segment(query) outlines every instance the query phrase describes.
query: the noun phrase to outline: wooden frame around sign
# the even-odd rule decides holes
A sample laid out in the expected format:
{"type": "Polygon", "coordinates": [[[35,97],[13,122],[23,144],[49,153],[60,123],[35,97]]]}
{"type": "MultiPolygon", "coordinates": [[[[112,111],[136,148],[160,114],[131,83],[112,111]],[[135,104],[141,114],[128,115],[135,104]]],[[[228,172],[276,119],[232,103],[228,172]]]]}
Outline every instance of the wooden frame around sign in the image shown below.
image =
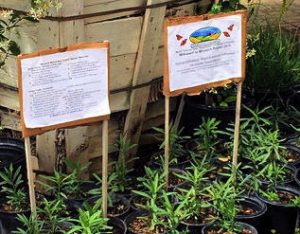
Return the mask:
{"type": "Polygon", "coordinates": [[[217,87],[224,86],[232,82],[238,83],[244,81],[245,77],[246,69],[246,46],[247,24],[247,10],[239,10],[233,12],[227,13],[211,14],[207,14],[198,16],[194,16],[182,17],[166,19],[164,26],[164,77],[163,92],[165,96],[177,96],[184,93],[192,94],[199,93],[204,90],[217,87]],[[168,48],[168,32],[167,30],[168,26],[173,26],[183,24],[198,22],[223,17],[230,16],[233,15],[241,15],[242,17],[242,60],[241,58],[242,77],[235,77],[221,81],[213,82],[197,86],[181,89],[170,91],[169,80],[169,71],[168,48]]]}
{"type": "Polygon", "coordinates": [[[20,113],[20,123],[22,131],[23,137],[27,137],[41,134],[46,132],[52,130],[60,128],[68,128],[77,126],[82,125],[86,125],[99,122],[105,120],[109,120],[110,115],[101,116],[81,119],[53,125],[44,127],[36,128],[27,128],[25,125],[23,111],[23,100],[22,77],[22,73],[21,60],[24,59],[37,57],[47,55],[64,52],[68,51],[72,51],[81,49],[102,48],[107,48],[108,80],[108,89],[109,91],[110,75],[110,43],[106,41],[105,42],[85,43],[81,43],[68,46],[68,47],[52,49],[44,50],[32,53],[19,55],[17,58],[18,80],[19,93],[20,113]]]}

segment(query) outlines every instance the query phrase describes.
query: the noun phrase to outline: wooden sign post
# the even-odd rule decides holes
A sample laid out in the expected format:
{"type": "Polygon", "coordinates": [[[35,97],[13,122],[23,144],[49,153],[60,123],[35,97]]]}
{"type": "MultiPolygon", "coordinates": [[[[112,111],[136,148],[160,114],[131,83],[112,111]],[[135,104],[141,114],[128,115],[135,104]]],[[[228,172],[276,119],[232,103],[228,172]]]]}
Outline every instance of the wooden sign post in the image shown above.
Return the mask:
{"type": "Polygon", "coordinates": [[[165,20],[164,33],[164,43],[165,47],[164,54],[164,86],[163,90],[165,97],[165,132],[165,164],[166,186],[168,186],[169,154],[169,98],[173,96],[177,96],[185,93],[190,94],[198,94],[203,91],[212,88],[221,87],[233,82],[238,84],[237,91],[237,100],[234,141],[233,164],[237,167],[240,115],[242,82],[245,78],[246,43],[247,11],[236,11],[228,13],[209,14],[198,16],[172,18],[165,20]]]}
{"type": "Polygon", "coordinates": [[[30,204],[32,213],[36,213],[36,204],[32,163],[30,144],[29,136],[34,136],[48,131],[60,128],[68,128],[103,121],[102,132],[103,162],[102,179],[103,183],[102,187],[103,195],[103,215],[107,216],[107,175],[108,153],[108,120],[110,116],[109,97],[109,42],[103,42],[101,43],[85,43],[73,45],[65,48],[45,50],[34,53],[21,55],[17,57],[20,111],[21,109],[21,124],[23,136],[25,140],[27,171],[29,190],[30,204]]]}

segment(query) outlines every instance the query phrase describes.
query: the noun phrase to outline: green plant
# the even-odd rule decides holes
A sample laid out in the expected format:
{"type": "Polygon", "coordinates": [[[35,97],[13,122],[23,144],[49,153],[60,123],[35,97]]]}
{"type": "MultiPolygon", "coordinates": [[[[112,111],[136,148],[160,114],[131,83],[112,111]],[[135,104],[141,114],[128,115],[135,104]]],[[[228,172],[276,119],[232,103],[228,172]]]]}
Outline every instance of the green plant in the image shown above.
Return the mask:
{"type": "Polygon", "coordinates": [[[212,7],[210,11],[211,14],[216,14],[222,12],[228,12],[237,10],[245,8],[243,7],[245,6],[241,5],[240,0],[222,0],[215,3],[212,6],[212,7]]]}
{"type": "Polygon", "coordinates": [[[241,230],[241,228],[236,221],[236,216],[238,212],[238,208],[236,203],[236,199],[241,193],[235,189],[233,181],[233,176],[225,182],[215,182],[207,188],[207,192],[212,200],[213,207],[218,213],[217,222],[217,226],[223,231],[227,233],[239,233],[241,230]]]}
{"type": "Polygon", "coordinates": [[[24,214],[19,214],[18,219],[21,223],[23,227],[20,227],[13,233],[18,234],[23,234],[27,233],[34,234],[52,234],[65,233],[63,230],[63,223],[68,221],[71,219],[67,216],[69,215],[65,204],[62,199],[56,199],[49,201],[45,198],[39,204],[36,215],[35,212],[28,217],[24,214]]]}
{"type": "Polygon", "coordinates": [[[24,187],[24,182],[22,178],[21,170],[21,166],[19,166],[15,171],[12,164],[11,163],[8,167],[4,168],[4,171],[0,171],[0,177],[2,181],[0,182],[1,190],[5,195],[5,200],[6,204],[2,204],[2,209],[15,211],[20,212],[28,209],[28,197],[26,191],[24,187]]]}
{"type": "Polygon", "coordinates": [[[42,221],[36,218],[36,215],[33,215],[33,214],[28,217],[24,214],[19,214],[18,213],[17,218],[20,222],[22,224],[22,228],[18,227],[16,231],[13,231],[14,234],[40,234],[42,233],[42,229],[44,225],[44,221],[42,221]]]}
{"type": "Polygon", "coordinates": [[[220,142],[220,136],[225,133],[219,129],[219,126],[221,122],[222,121],[219,121],[215,118],[210,118],[206,119],[202,117],[202,122],[199,126],[199,127],[194,130],[194,136],[196,137],[197,149],[201,151],[202,150],[206,151],[207,153],[211,153],[215,152],[215,148],[220,142]]]}
{"type": "Polygon", "coordinates": [[[80,179],[80,174],[87,170],[89,163],[85,164],[80,164],[80,162],[72,162],[66,159],[65,162],[72,172],[68,174],[61,172],[55,170],[53,175],[40,175],[41,180],[39,182],[50,194],[55,195],[59,198],[71,199],[75,199],[84,197],[86,192],[81,189],[81,185],[85,182],[80,179]]]}
{"type": "Polygon", "coordinates": [[[108,219],[103,217],[102,210],[98,203],[96,203],[96,205],[92,207],[86,206],[85,205],[85,209],[79,209],[79,217],[80,218],[71,220],[75,223],[67,233],[70,234],[74,234],[78,233],[87,234],[101,233],[105,234],[112,233],[110,230],[111,228],[112,227],[108,226],[108,219]]]}
{"type": "Polygon", "coordinates": [[[287,33],[283,33],[276,27],[272,27],[269,23],[266,27],[261,25],[254,28],[252,34],[260,36],[258,40],[248,40],[248,46],[256,51],[254,56],[250,57],[247,61],[247,76],[246,85],[251,88],[258,89],[267,89],[277,91],[282,87],[289,87],[299,82],[300,67],[299,56],[299,48],[295,36],[287,33]]]}
{"type": "Polygon", "coordinates": [[[45,220],[45,225],[43,225],[43,231],[46,233],[51,234],[55,234],[61,232],[61,227],[62,223],[69,220],[68,215],[67,208],[63,200],[59,199],[54,199],[56,200],[49,201],[46,199],[44,199],[41,205],[41,207],[39,207],[38,212],[40,220],[45,220]]]}
{"type": "MultiPolygon", "coordinates": [[[[177,129],[175,125],[172,123],[170,125],[169,132],[169,136],[170,156],[170,162],[172,162],[177,163],[179,158],[186,154],[186,150],[184,147],[184,143],[191,137],[187,136],[182,136],[183,128],[179,129],[177,129]]],[[[160,150],[164,149],[165,145],[164,138],[164,129],[160,128],[153,127],[153,128],[159,135],[157,139],[162,142],[159,148],[160,150]]]]}
{"type": "Polygon", "coordinates": [[[161,211],[162,215],[166,217],[166,224],[168,231],[168,233],[173,234],[186,234],[189,232],[186,230],[177,231],[178,225],[186,216],[187,212],[184,208],[186,202],[188,201],[189,197],[187,197],[178,204],[174,204],[169,197],[173,195],[173,193],[168,193],[164,191],[162,192],[163,199],[161,211]]]}
{"type": "Polygon", "coordinates": [[[118,140],[115,145],[119,152],[119,156],[117,161],[113,163],[113,171],[114,172],[110,173],[115,175],[110,175],[114,178],[113,180],[114,184],[113,185],[114,189],[112,190],[115,192],[123,192],[127,189],[129,189],[129,184],[130,180],[127,176],[130,171],[133,171],[128,169],[127,165],[137,159],[137,157],[136,157],[129,159],[129,154],[130,150],[137,146],[136,144],[131,144],[121,133],[118,140]]]}
{"type": "Polygon", "coordinates": [[[69,175],[61,172],[55,171],[54,170],[54,174],[50,176],[46,175],[41,175],[41,180],[37,182],[40,183],[51,195],[55,195],[59,198],[62,198],[67,199],[69,194],[76,194],[79,189],[79,185],[76,177],[75,172],[73,172],[69,175]]]}
{"type": "Polygon", "coordinates": [[[149,226],[150,230],[154,230],[157,226],[162,225],[164,225],[164,216],[160,211],[161,195],[162,197],[164,183],[163,176],[164,175],[159,175],[159,172],[151,169],[147,167],[145,167],[146,176],[138,178],[139,181],[142,182],[143,189],[139,191],[133,189],[133,193],[137,195],[146,199],[146,203],[144,204],[140,204],[139,206],[143,209],[148,211],[149,213],[149,222],[150,222],[149,226]]]}
{"type": "Polygon", "coordinates": [[[230,85],[225,85],[224,87],[212,88],[206,91],[204,91],[205,99],[205,104],[206,106],[215,107],[219,107],[223,108],[231,106],[235,104],[236,100],[236,85],[232,84],[228,84],[230,85]]]}

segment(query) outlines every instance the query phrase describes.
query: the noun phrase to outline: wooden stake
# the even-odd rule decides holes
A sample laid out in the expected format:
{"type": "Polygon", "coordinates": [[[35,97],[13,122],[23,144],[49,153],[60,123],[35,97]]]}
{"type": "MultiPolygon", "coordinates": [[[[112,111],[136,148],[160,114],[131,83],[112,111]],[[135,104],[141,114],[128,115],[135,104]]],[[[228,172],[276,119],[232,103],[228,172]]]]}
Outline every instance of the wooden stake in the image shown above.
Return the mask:
{"type": "Polygon", "coordinates": [[[233,160],[232,162],[234,170],[233,173],[234,178],[236,178],[236,168],[238,164],[238,157],[239,139],[240,121],[241,104],[242,88],[242,82],[240,82],[237,86],[237,92],[236,109],[235,122],[234,137],[234,141],[233,156],[233,160]]]}
{"type": "Polygon", "coordinates": [[[108,156],[108,120],[104,120],[102,126],[102,201],[103,216],[106,217],[107,217],[107,212],[108,206],[107,208],[108,200],[108,156]]]}
{"type": "Polygon", "coordinates": [[[27,177],[28,181],[29,193],[30,202],[31,212],[34,214],[36,214],[36,201],[34,183],[33,169],[32,162],[32,156],[31,152],[30,141],[29,137],[25,137],[25,153],[27,168],[27,177]]]}
{"type": "Polygon", "coordinates": [[[167,96],[165,96],[165,143],[164,154],[165,158],[164,163],[165,183],[165,187],[167,191],[168,188],[169,180],[169,159],[170,155],[169,142],[169,132],[170,106],[170,98],[167,96]]]}

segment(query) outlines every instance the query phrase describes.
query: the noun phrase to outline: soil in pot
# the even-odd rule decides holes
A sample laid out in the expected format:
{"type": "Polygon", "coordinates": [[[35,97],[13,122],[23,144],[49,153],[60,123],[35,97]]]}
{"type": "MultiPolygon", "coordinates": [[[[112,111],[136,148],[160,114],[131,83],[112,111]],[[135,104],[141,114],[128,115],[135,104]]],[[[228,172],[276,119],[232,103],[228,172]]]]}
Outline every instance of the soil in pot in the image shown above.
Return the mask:
{"type": "Polygon", "coordinates": [[[181,230],[188,230],[190,234],[197,234],[201,232],[204,226],[213,222],[215,218],[215,212],[211,209],[203,209],[203,212],[199,215],[191,217],[185,220],[180,223],[178,229],[181,230]]]}
{"type": "Polygon", "coordinates": [[[183,175],[184,173],[184,171],[179,169],[173,168],[170,169],[169,178],[169,184],[168,186],[170,190],[174,189],[176,186],[180,186],[179,185],[184,183],[185,181],[185,180],[177,176],[176,174],[183,175]]]}
{"type": "MultiPolygon", "coordinates": [[[[233,234],[233,233],[229,233],[221,230],[217,223],[213,223],[215,224],[211,224],[207,225],[203,228],[201,233],[204,234],[233,234]]],[[[234,233],[235,234],[258,234],[257,230],[252,226],[248,224],[241,222],[236,222],[238,223],[236,224],[241,226],[241,231],[238,233],[234,233]]]]}
{"type": "Polygon", "coordinates": [[[291,145],[286,145],[287,150],[285,151],[284,156],[286,160],[287,160],[289,165],[294,166],[296,169],[299,168],[300,164],[300,149],[298,147],[291,145]]]}
{"type": "Polygon", "coordinates": [[[271,201],[267,200],[264,196],[258,194],[258,198],[266,204],[268,208],[266,215],[265,224],[264,222],[265,229],[263,233],[271,233],[271,230],[275,230],[277,234],[294,234],[296,223],[297,218],[298,210],[297,208],[292,206],[288,206],[292,199],[300,195],[300,191],[292,187],[286,187],[280,186],[276,189],[280,199],[279,201],[271,201]]]}
{"type": "Polygon", "coordinates": [[[140,210],[144,210],[140,207],[146,204],[147,200],[146,198],[141,196],[135,195],[136,196],[132,196],[130,200],[130,205],[132,210],[136,211],[140,210]]]}
{"type": "Polygon", "coordinates": [[[110,218],[108,222],[108,225],[112,227],[112,234],[126,234],[127,230],[127,228],[125,224],[121,219],[115,218],[110,218]]]}
{"type": "Polygon", "coordinates": [[[239,211],[237,217],[236,215],[236,220],[239,221],[249,224],[256,228],[259,234],[263,232],[264,222],[265,216],[266,218],[267,206],[262,202],[254,197],[240,197],[242,198],[238,198],[239,211]]]}
{"type": "MultiPolygon", "coordinates": [[[[130,204],[128,199],[124,196],[120,194],[113,194],[111,200],[112,198],[112,206],[109,206],[108,209],[108,216],[122,219],[127,215],[130,209],[130,204]]],[[[87,200],[89,201],[87,201],[92,207],[100,198],[98,197],[93,197],[87,200]]]]}
{"type": "Polygon", "coordinates": [[[160,225],[157,225],[152,231],[149,227],[149,224],[150,222],[146,211],[138,211],[133,213],[132,213],[126,217],[125,222],[127,225],[128,230],[128,234],[163,234],[167,233],[167,230],[165,230],[164,226],[160,225]]]}

